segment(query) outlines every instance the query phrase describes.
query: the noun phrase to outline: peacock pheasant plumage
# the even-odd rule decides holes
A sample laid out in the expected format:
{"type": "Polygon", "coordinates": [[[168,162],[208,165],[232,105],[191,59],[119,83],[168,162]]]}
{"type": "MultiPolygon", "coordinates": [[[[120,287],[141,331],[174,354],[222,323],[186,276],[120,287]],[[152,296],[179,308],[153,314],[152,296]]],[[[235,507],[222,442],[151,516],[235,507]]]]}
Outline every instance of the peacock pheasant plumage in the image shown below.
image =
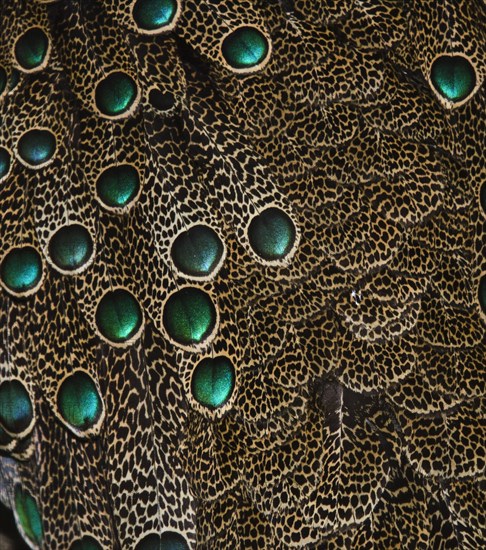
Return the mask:
{"type": "Polygon", "coordinates": [[[16,548],[7,528],[11,508],[19,533],[31,549],[77,550],[402,549],[472,549],[486,548],[485,494],[486,240],[485,92],[486,2],[479,0],[4,0],[0,1],[0,451],[1,549],[16,548]]]}

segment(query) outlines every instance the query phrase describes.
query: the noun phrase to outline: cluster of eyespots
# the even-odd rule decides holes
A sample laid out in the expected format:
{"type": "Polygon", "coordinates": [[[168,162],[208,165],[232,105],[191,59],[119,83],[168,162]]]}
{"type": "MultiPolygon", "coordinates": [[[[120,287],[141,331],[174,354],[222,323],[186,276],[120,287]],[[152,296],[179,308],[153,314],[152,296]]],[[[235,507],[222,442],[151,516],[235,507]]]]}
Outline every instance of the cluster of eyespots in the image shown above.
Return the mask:
{"type": "MultiPolygon", "coordinates": [[[[170,339],[178,345],[190,348],[203,346],[216,330],[217,320],[217,311],[212,299],[208,293],[196,287],[188,286],[175,292],[169,296],[164,306],[163,315],[163,322],[165,330],[170,339]]],[[[170,252],[171,259],[176,270],[183,277],[189,279],[207,279],[216,275],[223,263],[225,251],[222,240],[212,228],[202,224],[198,224],[180,233],[173,241],[170,252]]]]}
{"type": "MultiPolygon", "coordinates": [[[[117,119],[131,114],[135,109],[140,95],[140,91],[134,79],[124,71],[118,70],[109,74],[99,81],[95,89],[94,98],[96,107],[100,114],[106,118],[117,119]]],[[[155,34],[169,31],[174,27],[180,10],[178,0],[135,0],[132,5],[132,15],[133,21],[139,32],[146,34],[155,34]]],[[[152,90],[149,95],[149,102],[151,106],[160,111],[166,111],[174,105],[174,96],[169,93],[165,93],[158,90],[152,90]]]]}
{"type": "MultiPolygon", "coordinates": [[[[62,273],[68,274],[78,272],[84,269],[93,256],[94,250],[93,240],[89,231],[82,224],[70,224],[60,228],[51,236],[48,246],[48,256],[55,268],[62,273]]],[[[43,270],[43,263],[40,253],[32,246],[26,245],[10,249],[3,258],[0,265],[0,281],[3,287],[14,296],[26,296],[36,291],[40,286],[43,270]]]]}
{"type": "MultiPolygon", "coordinates": [[[[270,41],[261,30],[254,26],[243,26],[234,29],[224,37],[221,46],[221,52],[226,63],[236,72],[251,72],[264,66],[270,54],[270,41]]],[[[133,3],[132,16],[135,24],[139,32],[149,34],[161,33],[173,29],[176,23],[180,9],[178,0],[137,0],[133,3]]]]}
{"type": "MultiPolygon", "coordinates": [[[[43,273],[43,262],[40,254],[34,246],[28,244],[10,249],[1,260],[0,267],[0,284],[11,294],[17,296],[27,296],[37,290],[40,286],[43,273]]],[[[16,151],[17,158],[26,166],[33,169],[40,169],[51,161],[56,151],[56,138],[50,130],[44,129],[32,129],[23,133],[17,142],[16,151]]],[[[12,166],[12,156],[6,148],[0,146],[0,181],[8,176],[12,166]]],[[[56,258],[60,260],[60,237],[52,251],[57,254],[56,258]]]]}
{"type": "MultiPolygon", "coordinates": [[[[29,73],[42,69],[48,61],[50,45],[48,35],[39,27],[32,27],[19,36],[13,45],[13,52],[15,63],[22,72],[29,73]]],[[[51,161],[56,151],[56,136],[48,129],[32,129],[25,132],[18,141],[16,151],[17,158],[27,167],[37,169],[45,165],[51,161]]],[[[8,86],[13,90],[19,79],[19,73],[16,69],[12,70],[9,84],[7,72],[4,67],[0,67],[0,95],[6,91],[8,86]]],[[[11,154],[4,148],[0,148],[0,180],[8,174],[11,166],[11,154]]]]}
{"type": "MultiPolygon", "coordinates": [[[[190,349],[197,349],[203,347],[215,333],[218,321],[217,309],[210,295],[199,288],[192,286],[186,286],[170,295],[164,305],[163,316],[164,328],[169,338],[177,345],[190,349]]],[[[225,247],[217,232],[207,225],[198,224],[178,234],[172,244],[170,253],[173,264],[179,274],[188,279],[207,279],[216,275],[224,262],[225,254],[225,247]]],[[[209,409],[214,409],[225,404],[232,394],[235,383],[235,368],[228,357],[205,358],[197,364],[192,375],[191,390],[195,400],[209,409]]]]}
{"type": "MultiPolygon", "coordinates": [[[[61,417],[72,431],[78,435],[83,436],[85,432],[95,427],[102,417],[103,411],[102,400],[94,380],[86,372],[79,370],[66,377],[60,385],[57,394],[57,406],[61,417]]],[[[32,430],[34,423],[34,409],[32,401],[24,384],[19,379],[5,380],[0,386],[0,445],[7,445],[14,439],[25,437],[32,430]]]]}
{"type": "Polygon", "coordinates": [[[44,67],[48,59],[49,47],[49,38],[41,28],[35,27],[28,30],[19,37],[16,42],[14,48],[14,54],[16,62],[21,69],[26,72],[31,72],[39,70],[44,67]]]}
{"type": "MultiPolygon", "coordinates": [[[[177,345],[190,350],[197,350],[205,347],[217,329],[218,320],[217,309],[210,295],[205,291],[193,286],[186,286],[171,294],[164,305],[163,314],[163,323],[166,334],[177,345]]],[[[188,279],[208,279],[214,276],[221,267],[225,257],[225,246],[215,230],[203,224],[198,224],[178,234],[172,243],[170,254],[172,262],[178,274],[188,279]]],[[[294,247],[296,240],[296,229],[290,217],[281,209],[272,206],[253,218],[248,228],[248,237],[250,244],[256,255],[266,261],[278,262],[287,257],[294,247]]],[[[235,384],[235,369],[230,359],[226,356],[206,357],[198,363],[192,374],[191,390],[195,401],[210,409],[218,408],[225,404],[232,395],[235,384]]]]}
{"type": "Polygon", "coordinates": [[[476,84],[476,74],[473,66],[466,57],[459,55],[443,55],[436,58],[431,66],[430,73],[430,78],[435,91],[444,99],[454,104],[462,102],[468,98],[475,88],[476,84]]]}
{"type": "MultiPolygon", "coordinates": [[[[104,339],[113,344],[121,345],[134,340],[140,332],[143,322],[142,310],[137,300],[131,293],[124,289],[116,289],[105,294],[98,304],[96,311],[96,324],[100,333],[104,339]]],[[[94,253],[94,244],[90,233],[82,224],[70,224],[60,228],[51,236],[48,246],[48,257],[56,269],[64,274],[76,273],[84,269],[91,259],[94,253]]],[[[43,271],[43,262],[40,254],[32,245],[13,248],[6,253],[0,264],[0,281],[3,287],[11,294],[17,296],[27,296],[37,290],[41,283],[43,271]]],[[[74,421],[66,420],[71,424],[76,425],[74,421]]]]}

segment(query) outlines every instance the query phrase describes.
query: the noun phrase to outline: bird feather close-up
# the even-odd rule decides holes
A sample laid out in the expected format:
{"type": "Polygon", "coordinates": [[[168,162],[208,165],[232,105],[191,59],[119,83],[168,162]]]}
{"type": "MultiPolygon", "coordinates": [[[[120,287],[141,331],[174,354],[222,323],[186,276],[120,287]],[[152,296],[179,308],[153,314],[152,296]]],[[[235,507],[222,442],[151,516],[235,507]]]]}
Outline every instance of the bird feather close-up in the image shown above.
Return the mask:
{"type": "Polygon", "coordinates": [[[217,550],[486,549],[486,376],[486,100],[486,0],[0,0],[0,549],[5,550],[217,550]]]}

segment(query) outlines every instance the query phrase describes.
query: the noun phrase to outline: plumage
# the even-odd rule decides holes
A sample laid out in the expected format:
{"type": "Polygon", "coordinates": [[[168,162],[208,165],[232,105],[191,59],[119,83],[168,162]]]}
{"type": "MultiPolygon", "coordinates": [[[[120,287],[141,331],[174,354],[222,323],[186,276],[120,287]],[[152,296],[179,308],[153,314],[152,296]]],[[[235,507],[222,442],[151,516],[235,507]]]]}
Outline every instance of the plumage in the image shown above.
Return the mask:
{"type": "Polygon", "coordinates": [[[486,239],[485,162],[485,3],[481,0],[234,0],[20,0],[0,3],[0,413],[0,546],[8,550],[22,546],[9,524],[9,508],[21,537],[31,549],[89,550],[212,549],[479,549],[486,544],[485,491],[486,239]]]}

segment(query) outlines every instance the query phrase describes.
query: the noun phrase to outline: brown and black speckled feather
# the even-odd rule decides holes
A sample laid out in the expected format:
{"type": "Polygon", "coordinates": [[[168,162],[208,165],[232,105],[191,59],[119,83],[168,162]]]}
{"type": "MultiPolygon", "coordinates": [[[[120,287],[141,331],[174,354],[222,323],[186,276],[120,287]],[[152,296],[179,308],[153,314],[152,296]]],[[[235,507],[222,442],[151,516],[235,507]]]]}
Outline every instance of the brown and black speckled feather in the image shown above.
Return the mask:
{"type": "MultiPolygon", "coordinates": [[[[30,548],[69,550],[232,549],[478,549],[486,546],[485,487],[486,243],[485,4],[483,0],[159,0],[174,10],[169,22],[157,30],[142,29],[134,14],[145,0],[3,0],[0,13],[0,501],[13,510],[18,529],[30,548]],[[200,289],[214,305],[215,328],[197,342],[178,343],[167,319],[169,298],[182,295],[187,287],[200,289]],[[211,228],[222,246],[218,265],[202,275],[190,275],[174,263],[175,238],[200,224],[211,228]],[[123,340],[110,340],[100,323],[101,300],[117,289],[128,291],[139,306],[141,325],[123,340]],[[70,423],[60,401],[60,387],[78,373],[88,376],[99,399],[98,416],[82,425],[70,423]],[[234,384],[216,407],[198,399],[194,375],[202,360],[222,358],[233,366],[234,384]],[[285,252],[266,258],[251,237],[252,225],[269,208],[285,213],[292,230],[285,252]],[[56,231],[73,224],[84,226],[93,244],[88,257],[73,269],[61,269],[51,252],[56,231]],[[33,246],[43,265],[38,282],[17,292],[6,284],[5,271],[10,251],[33,246]],[[100,195],[99,182],[106,170],[122,165],[137,170],[139,187],[127,203],[109,207],[100,195]],[[238,28],[254,28],[268,48],[257,64],[236,67],[222,45],[238,28]],[[440,90],[431,68],[438,61],[465,60],[473,76],[468,92],[453,100],[440,90]],[[115,72],[129,76],[135,92],[127,107],[111,115],[100,105],[97,86],[115,72]],[[56,149],[46,162],[33,166],[22,151],[21,140],[32,129],[48,130],[55,137],[56,149]],[[34,27],[48,40],[41,63],[28,68],[16,50],[17,41],[34,27]],[[7,423],[19,412],[12,383],[19,385],[33,408],[21,430],[7,423]]],[[[188,301],[181,315],[195,332],[197,315],[188,301]]],[[[10,547],[0,517],[0,544],[10,547]]],[[[224,385],[213,370],[212,392],[224,385]]],[[[256,56],[258,46],[246,43],[246,54],[256,56]]],[[[81,386],[73,408],[84,404],[81,386]]]]}

